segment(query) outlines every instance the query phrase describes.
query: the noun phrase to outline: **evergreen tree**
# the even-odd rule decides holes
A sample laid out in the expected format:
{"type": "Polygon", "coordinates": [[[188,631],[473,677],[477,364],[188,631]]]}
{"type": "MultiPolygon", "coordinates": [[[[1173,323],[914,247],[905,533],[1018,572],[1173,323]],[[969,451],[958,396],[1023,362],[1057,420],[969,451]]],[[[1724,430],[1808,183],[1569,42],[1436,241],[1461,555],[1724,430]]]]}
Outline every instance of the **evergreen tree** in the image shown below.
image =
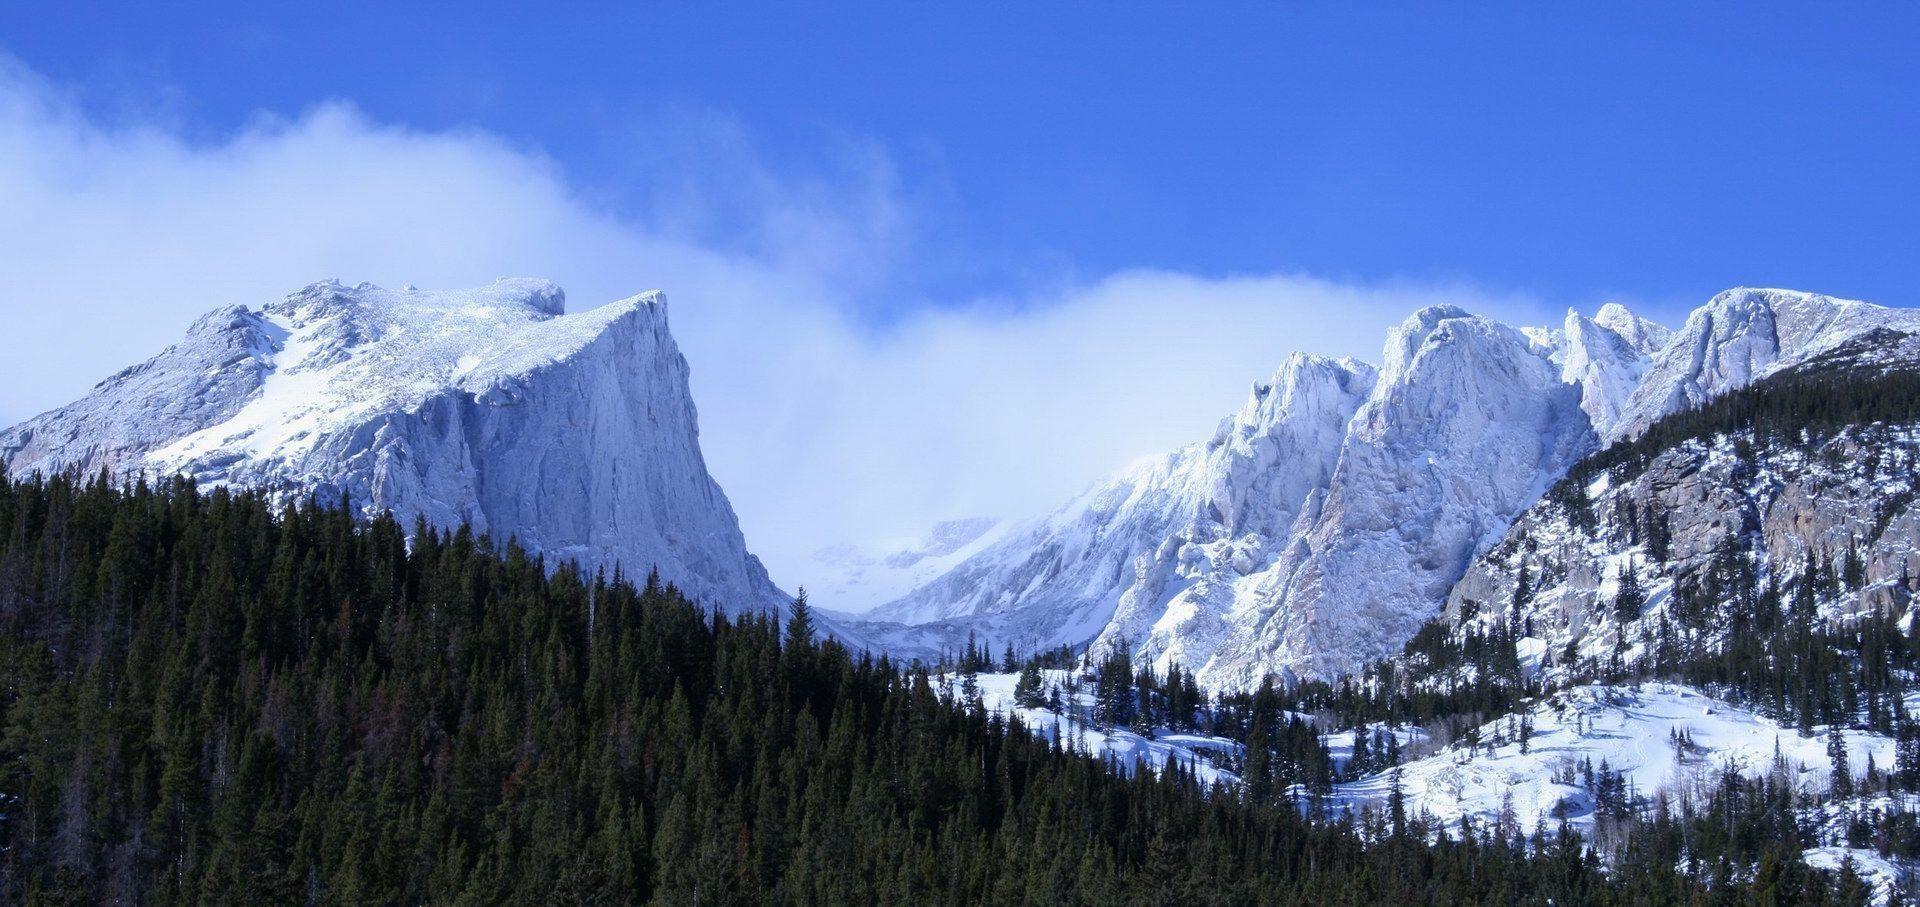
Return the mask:
{"type": "Polygon", "coordinates": [[[1850,797],[1853,792],[1853,780],[1849,762],[1848,748],[1843,734],[1837,725],[1829,729],[1827,745],[1827,753],[1832,767],[1831,788],[1834,796],[1842,798],[1850,797]]]}
{"type": "Polygon", "coordinates": [[[1641,590],[1636,570],[1631,558],[1620,569],[1618,588],[1615,599],[1615,612],[1616,620],[1623,624],[1639,619],[1646,598],[1641,590]]]}
{"type": "Polygon", "coordinates": [[[1013,691],[1014,699],[1022,708],[1041,708],[1046,701],[1043,685],[1043,678],[1037,662],[1029,661],[1021,670],[1013,691]]]}

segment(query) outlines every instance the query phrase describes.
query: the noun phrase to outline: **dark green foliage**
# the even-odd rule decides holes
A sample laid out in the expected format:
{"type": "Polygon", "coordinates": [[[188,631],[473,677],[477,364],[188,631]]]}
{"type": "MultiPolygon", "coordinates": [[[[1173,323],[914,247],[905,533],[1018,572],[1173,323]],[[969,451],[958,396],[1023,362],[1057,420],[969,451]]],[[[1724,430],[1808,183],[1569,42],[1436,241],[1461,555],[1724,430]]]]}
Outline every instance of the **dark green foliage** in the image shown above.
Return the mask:
{"type": "Polygon", "coordinates": [[[1045,704],[1045,694],[1043,688],[1043,680],[1039,666],[1030,662],[1021,671],[1013,692],[1014,699],[1022,708],[1039,708],[1045,704]]]}
{"type": "Polygon", "coordinates": [[[1630,561],[1621,568],[1614,606],[1616,620],[1625,623],[1638,619],[1645,602],[1645,596],[1640,587],[1637,571],[1630,561]]]}
{"type": "MultiPolygon", "coordinates": [[[[1319,745],[1313,726],[1282,713],[1272,688],[1220,713],[1262,739],[1259,795],[1204,790],[1186,770],[1129,773],[1056,747],[1016,724],[937,693],[926,675],[811,639],[803,601],[786,614],[729,618],[701,611],[662,583],[548,570],[511,544],[417,527],[412,540],[391,519],[358,526],[344,511],[308,506],[275,513],[256,495],[56,480],[0,486],[0,903],[530,903],[1596,903],[1740,897],[1743,883],[1675,872],[1673,862],[1629,866],[1609,877],[1576,841],[1483,836],[1428,845],[1424,836],[1305,820],[1284,785],[1324,785],[1323,762],[1295,757],[1319,745]]],[[[1146,697],[1153,708],[1197,715],[1189,675],[1146,697]]],[[[1395,832],[1416,820],[1396,812],[1395,832]]]]}

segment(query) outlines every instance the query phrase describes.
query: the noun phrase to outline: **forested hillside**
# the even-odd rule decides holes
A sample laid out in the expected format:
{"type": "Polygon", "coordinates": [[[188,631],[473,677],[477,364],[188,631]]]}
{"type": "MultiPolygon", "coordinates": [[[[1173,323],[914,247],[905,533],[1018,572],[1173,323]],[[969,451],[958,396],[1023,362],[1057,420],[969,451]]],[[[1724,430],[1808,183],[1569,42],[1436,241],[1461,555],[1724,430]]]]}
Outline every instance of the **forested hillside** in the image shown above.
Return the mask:
{"type": "MultiPolygon", "coordinates": [[[[341,509],[309,506],[274,513],[259,496],[180,485],[123,488],[63,479],[0,483],[0,682],[6,721],[0,759],[0,900],[12,902],[492,902],[1369,903],[1473,899],[1562,903],[1745,893],[1736,881],[1677,875],[1669,863],[1604,873],[1577,842],[1481,838],[1431,845],[1390,828],[1308,824],[1294,809],[1200,787],[1183,771],[1129,773],[1059,749],[1003,719],[936,694],[924,673],[813,641],[804,603],[785,616],[732,619],[692,605],[669,587],[546,569],[510,545],[423,529],[412,544],[390,519],[360,525],[341,509]]],[[[1760,882],[1817,897],[1832,892],[1824,878],[1789,863],[1760,882]]]]}

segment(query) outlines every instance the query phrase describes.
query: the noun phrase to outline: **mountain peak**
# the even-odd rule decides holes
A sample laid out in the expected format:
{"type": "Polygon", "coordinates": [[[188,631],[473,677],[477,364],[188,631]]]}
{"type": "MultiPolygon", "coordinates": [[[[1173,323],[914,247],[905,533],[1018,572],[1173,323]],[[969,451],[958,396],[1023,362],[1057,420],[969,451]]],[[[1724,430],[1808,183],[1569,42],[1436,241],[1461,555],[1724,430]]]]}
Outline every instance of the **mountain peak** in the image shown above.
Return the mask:
{"type": "Polygon", "coordinates": [[[1609,302],[1602,305],[1592,319],[1594,323],[1619,335],[1642,354],[1651,355],[1657,352],[1671,340],[1673,331],[1665,326],[1636,314],[1620,303],[1609,302]]]}
{"type": "Polygon", "coordinates": [[[1383,350],[1380,377],[1382,386],[1395,383],[1405,374],[1428,339],[1447,322],[1475,317],[1460,307],[1449,304],[1438,304],[1425,307],[1413,313],[1389,331],[1383,350]]]}
{"type": "Polygon", "coordinates": [[[1920,328],[1920,310],[1893,308],[1798,290],[1738,287],[1721,292],[1690,314],[1679,331],[1660,351],[1625,407],[1608,440],[1635,436],[1663,416],[1692,407],[1780,370],[1841,346],[1871,331],[1883,328],[1909,332],[1920,328]]]}
{"type": "Polygon", "coordinates": [[[315,282],[266,307],[267,312],[314,314],[359,309],[420,310],[443,309],[482,309],[504,314],[520,314],[551,319],[565,314],[565,291],[548,279],[501,277],[481,287],[456,290],[423,291],[409,283],[399,290],[390,290],[370,282],[348,286],[336,278],[315,282]]]}
{"type": "Polygon", "coordinates": [[[72,470],[191,476],[203,485],[259,486],[279,495],[347,498],[366,515],[391,510],[407,525],[417,516],[443,528],[465,523],[551,557],[643,571],[655,566],[684,592],[735,608],[771,607],[785,599],[746,549],[732,509],[704,466],[685,362],[666,327],[664,296],[650,291],[588,311],[566,314],[564,291],[547,280],[502,278],[479,288],[435,291],[319,281],[257,311],[229,305],[197,320],[184,339],[147,362],[110,377],[80,401],[0,433],[0,456],[12,472],[72,470]]]}

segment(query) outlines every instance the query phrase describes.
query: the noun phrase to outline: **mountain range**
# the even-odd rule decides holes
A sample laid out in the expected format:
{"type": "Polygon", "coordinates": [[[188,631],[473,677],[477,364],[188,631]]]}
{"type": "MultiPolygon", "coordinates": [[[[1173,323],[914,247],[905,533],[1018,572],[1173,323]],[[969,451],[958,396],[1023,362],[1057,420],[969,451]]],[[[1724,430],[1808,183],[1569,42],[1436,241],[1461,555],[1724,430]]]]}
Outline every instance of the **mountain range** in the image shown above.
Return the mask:
{"type": "Polygon", "coordinates": [[[907,627],[872,637],[910,651],[956,650],[969,635],[1030,648],[1091,645],[1097,653],[1123,644],[1161,670],[1180,663],[1211,689],[1248,689],[1267,676],[1336,678],[1398,651],[1421,625],[1438,615],[1476,560],[1501,543],[1512,524],[1576,463],[1612,444],[1633,438],[1656,422],[1879,331],[1920,327],[1916,312],[1794,291],[1739,288],[1716,295],[1673,331],[1610,303],[1589,318],[1571,310],[1560,327],[1514,329],[1446,305],[1418,311],[1388,334],[1379,366],[1295,354],[1207,439],[1114,477],[1039,520],[1005,531],[996,543],[870,616],[907,627]]]}
{"type": "MultiPolygon", "coordinates": [[[[1871,358],[1875,333],[1920,329],[1920,313],[1794,291],[1740,288],[1716,295],[1673,331],[1612,303],[1551,328],[1515,328],[1444,304],[1417,311],[1388,333],[1378,365],[1295,352],[1208,438],[1106,479],[1048,515],[1021,523],[961,520],[897,551],[823,550],[846,575],[822,603],[887,601],[861,616],[822,615],[839,636],[900,655],[934,658],[974,640],[1032,651],[1064,646],[1104,653],[1123,646],[1159,671],[1182,665],[1211,690],[1249,689],[1268,679],[1338,678],[1399,650],[1423,624],[1465,600],[1511,594],[1515,574],[1488,566],[1515,550],[1514,531],[1537,534],[1546,493],[1584,458],[1637,437],[1657,422],[1844,347],[1871,358]]],[[[726,496],[704,468],[687,366],[668,329],[665,298],[655,292],[567,315],[562,290],[545,281],[504,279],[477,290],[437,292],[320,282],[258,309],[224,306],[197,320],[178,344],[103,381],[81,400],[0,432],[0,462],[16,475],[35,471],[190,476],[204,488],[245,485],[285,499],[310,496],[445,528],[463,523],[558,562],[657,571],[692,596],[736,611],[769,609],[788,600],[749,550],[726,496]]],[[[1555,562],[1542,603],[1599,594],[1609,568],[1555,562]]]]}

